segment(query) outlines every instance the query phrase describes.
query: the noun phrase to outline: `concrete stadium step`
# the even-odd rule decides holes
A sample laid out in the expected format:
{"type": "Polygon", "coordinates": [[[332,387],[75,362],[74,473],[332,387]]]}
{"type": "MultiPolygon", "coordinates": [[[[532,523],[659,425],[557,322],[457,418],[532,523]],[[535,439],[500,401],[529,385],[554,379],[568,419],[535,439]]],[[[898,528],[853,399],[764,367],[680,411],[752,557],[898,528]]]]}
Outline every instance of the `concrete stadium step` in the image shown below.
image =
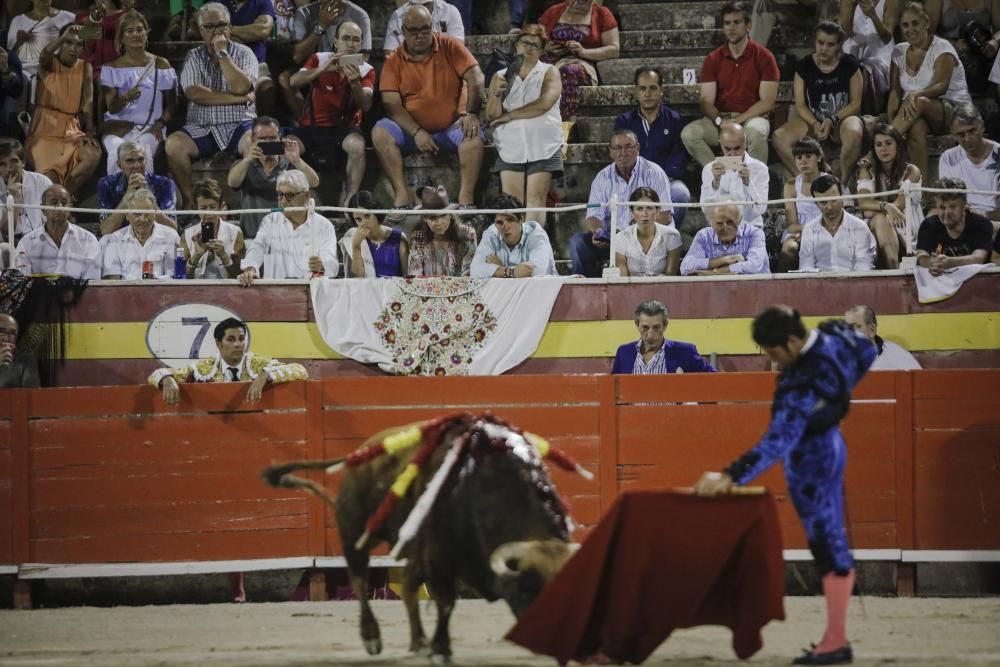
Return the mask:
{"type": "MultiPolygon", "coordinates": [[[[611,113],[619,113],[634,106],[633,87],[629,79],[628,84],[591,86],[581,88],[581,99],[580,116],[605,116],[611,113]]],[[[663,98],[665,103],[682,113],[698,111],[699,85],[678,84],[665,84],[663,98]]],[[[792,82],[780,82],[777,97],[777,103],[791,103],[793,99],[792,82]]]]}
{"type": "Polygon", "coordinates": [[[649,30],[700,29],[713,29],[721,26],[719,14],[724,4],[721,0],[708,2],[641,3],[620,5],[618,9],[623,30],[634,30],[638,28],[649,30]]]}

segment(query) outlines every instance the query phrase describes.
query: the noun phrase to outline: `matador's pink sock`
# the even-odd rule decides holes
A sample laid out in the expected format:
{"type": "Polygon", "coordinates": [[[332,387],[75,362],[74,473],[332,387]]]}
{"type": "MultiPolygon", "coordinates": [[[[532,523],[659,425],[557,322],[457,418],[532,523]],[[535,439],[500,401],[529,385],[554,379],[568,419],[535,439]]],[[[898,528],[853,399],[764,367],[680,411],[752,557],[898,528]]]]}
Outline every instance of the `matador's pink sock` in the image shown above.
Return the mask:
{"type": "Polygon", "coordinates": [[[846,626],[848,605],[855,581],[855,570],[851,569],[846,576],[840,576],[835,573],[830,573],[823,577],[822,582],[827,611],[827,627],[821,643],[814,649],[814,653],[825,653],[840,649],[847,644],[846,626]]]}

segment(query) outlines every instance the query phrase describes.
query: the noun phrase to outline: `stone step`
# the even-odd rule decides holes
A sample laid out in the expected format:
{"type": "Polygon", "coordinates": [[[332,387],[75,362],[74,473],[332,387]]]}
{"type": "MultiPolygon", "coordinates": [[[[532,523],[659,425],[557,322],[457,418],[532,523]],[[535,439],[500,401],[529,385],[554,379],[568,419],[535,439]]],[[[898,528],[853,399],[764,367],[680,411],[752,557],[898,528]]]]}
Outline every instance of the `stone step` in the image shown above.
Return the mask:
{"type": "MultiPolygon", "coordinates": [[[[605,85],[580,88],[581,98],[580,116],[606,116],[612,113],[619,113],[634,106],[633,87],[630,80],[628,85],[605,85]]],[[[668,84],[663,87],[664,91],[663,98],[665,103],[683,113],[690,111],[689,115],[697,111],[699,95],[699,85],[668,84]]],[[[791,103],[793,99],[792,82],[780,82],[778,91],[777,103],[791,103]]]]}
{"type": "Polygon", "coordinates": [[[641,3],[621,5],[618,9],[623,30],[632,30],[640,28],[647,30],[704,29],[714,29],[722,26],[719,14],[724,4],[721,0],[709,2],[675,2],[668,5],[660,3],[641,3]]]}

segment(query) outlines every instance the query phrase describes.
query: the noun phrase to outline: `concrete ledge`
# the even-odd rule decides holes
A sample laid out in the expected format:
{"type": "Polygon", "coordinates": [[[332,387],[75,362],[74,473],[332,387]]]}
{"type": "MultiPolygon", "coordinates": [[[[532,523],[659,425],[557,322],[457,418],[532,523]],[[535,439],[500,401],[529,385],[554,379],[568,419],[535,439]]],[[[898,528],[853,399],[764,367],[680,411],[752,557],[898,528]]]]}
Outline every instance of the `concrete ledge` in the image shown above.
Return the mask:
{"type": "Polygon", "coordinates": [[[1000,550],[904,550],[901,554],[901,560],[905,563],[944,563],[948,562],[963,563],[1000,562],[1000,550]]]}
{"type": "Polygon", "coordinates": [[[14,565],[0,565],[0,575],[12,575],[18,573],[18,567],[14,565]]]}
{"type": "MultiPolygon", "coordinates": [[[[852,551],[853,558],[858,561],[872,561],[899,562],[901,555],[901,550],[897,549],[857,549],[852,551]]],[[[806,549],[787,549],[783,551],[784,561],[789,562],[812,561],[813,557],[810,551],[806,549]]]]}
{"type": "MultiPolygon", "coordinates": [[[[395,559],[388,556],[372,556],[369,560],[369,567],[402,567],[406,565],[407,559],[395,559]]],[[[346,559],[343,557],[320,557],[314,559],[314,567],[319,568],[337,568],[346,567],[346,559]]]]}
{"type": "Polygon", "coordinates": [[[20,579],[40,579],[147,576],[183,575],[312,568],[316,559],[309,557],[294,557],[288,558],[218,561],[201,561],[166,563],[109,563],[87,564],[51,564],[29,563],[14,569],[20,579]]]}

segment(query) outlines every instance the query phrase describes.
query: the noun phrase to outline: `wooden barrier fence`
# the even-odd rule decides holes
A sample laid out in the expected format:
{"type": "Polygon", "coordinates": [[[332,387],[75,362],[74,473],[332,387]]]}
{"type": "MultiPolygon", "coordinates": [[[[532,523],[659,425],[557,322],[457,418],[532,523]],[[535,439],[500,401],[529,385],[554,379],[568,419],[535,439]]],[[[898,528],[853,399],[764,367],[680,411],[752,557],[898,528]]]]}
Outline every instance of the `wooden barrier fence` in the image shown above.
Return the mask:
{"type": "MultiPolygon", "coordinates": [[[[318,500],[297,492],[265,487],[258,474],[269,463],[289,459],[346,455],[371,433],[387,426],[462,410],[491,411],[526,429],[546,436],[596,474],[593,482],[557,471],[552,475],[584,530],[595,523],[622,489],[687,486],[705,469],[718,469],[756,441],[767,423],[775,376],[764,372],[642,377],[595,375],[452,378],[339,378],[267,388],[260,404],[245,404],[246,384],[185,386],[180,406],[168,409],[151,386],[0,391],[0,508],[0,562],[9,573],[28,564],[155,563],[338,556],[341,550],[331,512],[318,500]]],[[[844,429],[849,447],[847,495],[851,535],[855,548],[909,550],[999,550],[1000,536],[1000,370],[941,370],[871,373],[859,387],[844,429]]],[[[806,547],[777,467],[761,480],[777,494],[787,549],[806,547]]]]}

